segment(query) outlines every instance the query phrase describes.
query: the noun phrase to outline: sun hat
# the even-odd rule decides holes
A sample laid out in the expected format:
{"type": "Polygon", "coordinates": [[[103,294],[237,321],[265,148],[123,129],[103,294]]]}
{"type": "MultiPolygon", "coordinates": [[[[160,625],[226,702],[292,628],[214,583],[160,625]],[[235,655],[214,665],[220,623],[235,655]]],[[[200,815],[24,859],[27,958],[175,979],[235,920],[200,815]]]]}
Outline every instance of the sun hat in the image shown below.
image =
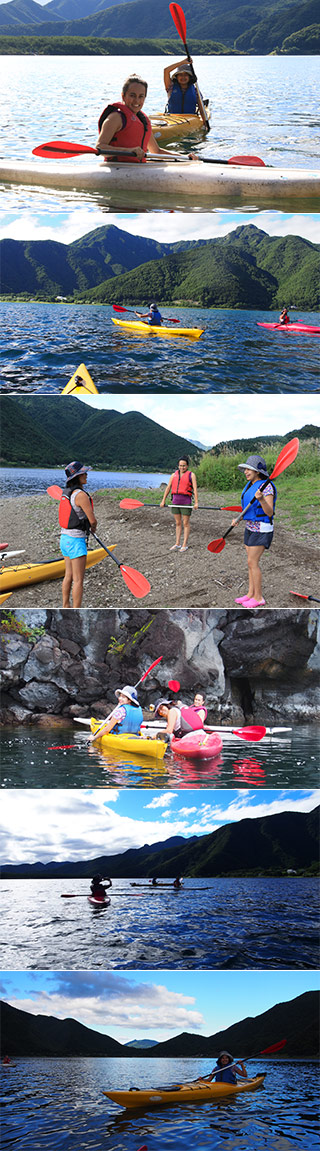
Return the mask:
{"type": "Polygon", "coordinates": [[[219,1064],[219,1060],[224,1056],[227,1056],[233,1063],[233,1056],[228,1051],[224,1050],[222,1050],[221,1052],[220,1050],[218,1057],[217,1056],[217,1061],[219,1064]]]}
{"type": "Polygon", "coordinates": [[[136,688],[129,685],[127,685],[121,689],[117,689],[115,692],[116,697],[119,698],[120,695],[125,695],[130,701],[133,705],[138,707],[139,703],[136,688]]]}
{"type": "Polygon", "coordinates": [[[196,79],[194,71],[191,65],[189,64],[181,64],[177,69],[174,74],[174,77],[186,73],[191,76],[194,79],[192,80],[196,79]]]}
{"type": "Polygon", "coordinates": [[[267,470],[267,466],[265,460],[261,456],[257,455],[251,455],[244,464],[239,464],[238,468],[242,470],[249,468],[256,471],[261,475],[269,479],[269,474],[267,470]]]}
{"type": "Polygon", "coordinates": [[[174,704],[172,699],[171,699],[160,699],[155,706],[154,712],[154,716],[156,716],[162,706],[170,707],[175,705],[174,704]]]}
{"type": "Polygon", "coordinates": [[[75,478],[80,475],[86,473],[92,469],[93,467],[82,464],[78,461],[74,461],[65,467],[65,473],[68,481],[75,478]]]}

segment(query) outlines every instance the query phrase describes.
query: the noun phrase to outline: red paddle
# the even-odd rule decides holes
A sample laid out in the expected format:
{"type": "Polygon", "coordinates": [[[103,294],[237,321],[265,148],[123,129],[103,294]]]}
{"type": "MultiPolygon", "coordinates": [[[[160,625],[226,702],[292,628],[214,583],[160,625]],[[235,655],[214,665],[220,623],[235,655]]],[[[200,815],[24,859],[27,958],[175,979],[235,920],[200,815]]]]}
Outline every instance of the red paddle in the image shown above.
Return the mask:
{"type": "MultiPolygon", "coordinates": [[[[116,557],[91,529],[92,536],[113,560],[117,565],[125,582],[129,589],[136,598],[142,598],[150,592],[151,586],[149,582],[139,571],[120,562],[116,557]]],[[[58,485],[52,485],[47,488],[47,493],[53,498],[61,500],[62,490],[58,485]]]]}
{"type": "Polygon", "coordinates": [[[305,595],[301,593],[298,593],[294,591],[290,591],[289,594],[290,594],[303,599],[315,602],[320,603],[320,599],[316,598],[311,595],[305,595]]]}
{"type": "MultiPolygon", "coordinates": [[[[89,154],[98,155],[111,155],[114,161],[119,156],[125,154],[126,159],[131,156],[136,156],[135,152],[129,153],[119,149],[112,148],[103,150],[80,144],[64,141],[52,141],[40,145],[32,150],[32,154],[44,158],[55,159],[75,157],[79,155],[89,154]]],[[[235,156],[228,159],[212,158],[197,156],[197,162],[225,165],[230,164],[236,165],[265,166],[264,162],[259,157],[253,156],[235,156]]],[[[189,161],[189,157],[168,152],[166,156],[160,156],[156,153],[148,153],[146,157],[147,162],[152,161],[158,163],[171,161],[169,162],[185,163],[189,161]]]]}
{"type": "MultiPolygon", "coordinates": [[[[285,445],[279,455],[274,468],[270,476],[260,486],[261,492],[268,485],[269,481],[281,474],[295,459],[298,453],[299,447],[299,439],[295,437],[285,445]]],[[[225,542],[227,537],[233,530],[236,525],[243,517],[244,513],[254,502],[255,496],[246,507],[236,519],[234,524],[225,532],[223,536],[218,539],[211,541],[208,546],[208,550],[216,554],[221,552],[225,546],[225,542]]]]}
{"type": "MultiPolygon", "coordinates": [[[[141,315],[135,311],[137,310],[127,308],[122,306],[120,306],[113,304],[112,306],[113,308],[116,312],[125,313],[136,315],[141,315]]],[[[165,317],[165,322],[168,323],[166,322],[180,323],[180,321],[176,318],[169,317],[165,317]]]]}
{"type": "MultiPolygon", "coordinates": [[[[186,54],[192,68],[192,63],[188,47],[186,41],[186,21],[183,9],[177,3],[170,3],[169,8],[174,24],[183,43],[186,54]]],[[[207,132],[210,130],[210,126],[206,111],[196,80],[194,78],[194,84],[197,95],[198,107],[205,127],[207,132]]]]}
{"type": "MultiPolygon", "coordinates": [[[[156,507],[160,508],[160,503],[144,503],[138,500],[129,498],[125,498],[118,503],[121,509],[131,510],[142,507],[156,507]]],[[[241,505],[235,505],[219,507],[209,505],[205,506],[200,505],[199,510],[235,511],[241,511],[241,505]]],[[[178,508],[186,505],[175,505],[178,508]]],[[[173,505],[163,505],[169,507],[173,505]]]]}
{"type": "Polygon", "coordinates": [[[171,691],[175,693],[179,691],[180,689],[180,682],[177,680],[171,680],[169,681],[168,682],[168,686],[171,691]]]}

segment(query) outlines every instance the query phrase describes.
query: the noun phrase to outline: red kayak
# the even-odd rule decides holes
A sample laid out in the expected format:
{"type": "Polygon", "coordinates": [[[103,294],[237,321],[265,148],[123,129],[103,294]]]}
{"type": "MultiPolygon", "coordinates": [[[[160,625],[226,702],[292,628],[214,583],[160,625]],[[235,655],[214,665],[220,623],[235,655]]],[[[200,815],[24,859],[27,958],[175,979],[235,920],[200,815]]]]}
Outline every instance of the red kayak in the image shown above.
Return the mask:
{"type": "Polygon", "coordinates": [[[111,901],[109,897],[101,898],[100,899],[92,895],[88,895],[87,898],[90,905],[96,908],[105,908],[109,906],[111,901]]]}
{"type": "Polygon", "coordinates": [[[176,754],[187,757],[201,759],[211,759],[217,756],[221,752],[223,745],[220,734],[205,731],[202,729],[188,733],[181,738],[172,737],[171,744],[171,750],[176,754]]]}
{"type": "Polygon", "coordinates": [[[281,330],[297,332],[313,335],[320,335],[320,326],[309,325],[298,322],[291,322],[283,324],[276,322],[257,322],[257,326],[261,326],[268,329],[275,330],[281,330]]]}

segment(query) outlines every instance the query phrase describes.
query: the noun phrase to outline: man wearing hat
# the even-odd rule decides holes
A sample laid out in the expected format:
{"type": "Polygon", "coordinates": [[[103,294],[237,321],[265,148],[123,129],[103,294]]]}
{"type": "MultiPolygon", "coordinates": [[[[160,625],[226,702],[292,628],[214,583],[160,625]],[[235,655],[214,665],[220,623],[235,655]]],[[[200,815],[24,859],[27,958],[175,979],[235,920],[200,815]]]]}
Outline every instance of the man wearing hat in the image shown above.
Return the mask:
{"type": "Polygon", "coordinates": [[[195,85],[197,78],[194,72],[192,61],[186,58],[164,68],[164,83],[168,98],[166,111],[170,113],[181,114],[195,114],[198,109],[198,99],[195,85]]]}
{"type": "Polygon", "coordinates": [[[143,713],[138,700],[136,688],[127,684],[123,689],[116,690],[115,694],[118,700],[118,703],[111,713],[103,727],[99,727],[99,730],[91,737],[91,741],[109,733],[120,734],[128,733],[135,734],[139,734],[142,721],[143,721],[143,713]]]}
{"type": "Polygon", "coordinates": [[[244,542],[247,556],[249,579],[248,593],[237,598],[235,602],[246,608],[254,608],[264,606],[266,601],[262,596],[262,577],[260,567],[260,561],[264,551],[270,548],[273,537],[273,518],[277,494],[276,487],[272,481],[264,482],[270,480],[265,460],[260,455],[251,455],[244,464],[238,465],[239,469],[244,471],[246,479],[246,484],[241,494],[241,504],[244,511],[243,518],[245,522],[244,542]]]}
{"type": "Polygon", "coordinates": [[[92,499],[84,489],[87,479],[88,471],[93,469],[79,461],[72,461],[65,469],[66,485],[61,497],[59,505],[59,522],[61,529],[60,548],[65,559],[65,574],[62,585],[63,608],[70,607],[70,595],[72,587],[72,608],[81,608],[83,590],[83,581],[86,564],[87,548],[87,540],[91,528],[95,532],[97,524],[94,512],[92,499]]]}

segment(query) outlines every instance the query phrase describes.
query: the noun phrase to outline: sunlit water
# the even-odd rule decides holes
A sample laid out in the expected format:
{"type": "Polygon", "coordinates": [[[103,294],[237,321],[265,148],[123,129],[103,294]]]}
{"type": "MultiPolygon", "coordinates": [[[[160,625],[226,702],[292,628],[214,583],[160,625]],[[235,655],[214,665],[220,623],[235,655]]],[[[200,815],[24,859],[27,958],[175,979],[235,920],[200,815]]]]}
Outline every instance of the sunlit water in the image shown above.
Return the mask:
{"type": "MultiPolygon", "coordinates": [[[[175,313],[183,326],[205,327],[205,331],[200,340],[135,335],[116,328],[112,323],[113,309],[108,306],[73,305],[38,303],[4,303],[0,304],[0,386],[4,392],[49,393],[60,392],[80,362],[85,362],[99,391],[107,393],[136,392],[185,392],[190,391],[223,393],[232,385],[233,392],[292,393],[319,391],[319,338],[296,332],[272,331],[257,327],[257,321],[278,319],[280,314],[246,310],[191,308],[178,308],[175,313]]],[[[318,313],[298,311],[298,318],[311,325],[319,325],[318,313]]],[[[164,317],[171,309],[162,307],[164,317]]]]}
{"type": "Polygon", "coordinates": [[[257,1059],[248,1063],[249,1074],[267,1071],[264,1086],[256,1091],[214,1103],[167,1106],[159,1109],[134,1112],[122,1111],[102,1094],[105,1089],[127,1089],[130,1085],[148,1088],[189,1081],[201,1074],[209,1074],[215,1060],[140,1058],[74,1059],[19,1059],[16,1068],[9,1071],[0,1070],[4,1100],[2,1135],[2,1148],[29,1151],[31,1146],[46,1151],[80,1151],[136,1151],[145,1143],[149,1151],[186,1151],[187,1147],[202,1151],[285,1151],[314,1151],[318,1146],[317,1093],[317,1070],[314,1063],[303,1061],[276,1061],[257,1059]]]}
{"type": "Polygon", "coordinates": [[[3,919],[6,937],[2,949],[3,968],[28,970],[69,968],[78,969],[174,969],[317,968],[319,955],[318,886],[316,879],[295,877],[269,878],[187,879],[183,890],[142,888],[140,892],[130,886],[130,880],[114,880],[110,906],[102,909],[92,908],[86,899],[90,881],[81,879],[47,880],[2,880],[3,919]],[[61,893],[77,894],[79,898],[61,899],[61,893]]]}
{"type": "MultiPolygon", "coordinates": [[[[195,66],[203,93],[210,99],[212,128],[208,137],[194,145],[201,156],[227,157],[246,154],[260,155],[267,164],[303,168],[316,168],[320,152],[317,89],[317,57],[224,57],[195,57],[195,66]]],[[[164,109],[166,100],[163,84],[163,68],[173,57],[155,57],[89,57],[11,56],[2,58],[2,129],[0,143],[2,157],[32,159],[32,148],[46,141],[61,139],[96,145],[98,117],[107,103],[119,97],[122,80],[138,67],[150,84],[145,109],[150,114],[164,109]]],[[[32,209],[45,219],[63,209],[69,212],[85,203],[87,211],[108,210],[124,206],[118,196],[113,204],[97,194],[40,190],[4,185],[2,211],[16,214],[22,206],[28,213],[32,209]]],[[[150,195],[148,205],[144,196],[145,206],[152,209],[153,201],[150,195]]],[[[183,150],[190,151],[190,139],[183,150]]],[[[183,208],[183,192],[180,198],[183,208]]]]}
{"type": "Polygon", "coordinates": [[[222,753],[213,760],[194,761],[169,753],[161,760],[115,751],[104,751],[102,745],[94,744],[88,745],[85,728],[73,727],[42,729],[18,726],[0,731],[1,783],[4,788],[46,787],[55,788],[104,787],[177,788],[204,788],[273,787],[308,788],[318,786],[320,742],[319,729],[313,726],[296,727],[287,735],[269,737],[258,743],[247,742],[237,737],[224,736],[222,753]]]}

